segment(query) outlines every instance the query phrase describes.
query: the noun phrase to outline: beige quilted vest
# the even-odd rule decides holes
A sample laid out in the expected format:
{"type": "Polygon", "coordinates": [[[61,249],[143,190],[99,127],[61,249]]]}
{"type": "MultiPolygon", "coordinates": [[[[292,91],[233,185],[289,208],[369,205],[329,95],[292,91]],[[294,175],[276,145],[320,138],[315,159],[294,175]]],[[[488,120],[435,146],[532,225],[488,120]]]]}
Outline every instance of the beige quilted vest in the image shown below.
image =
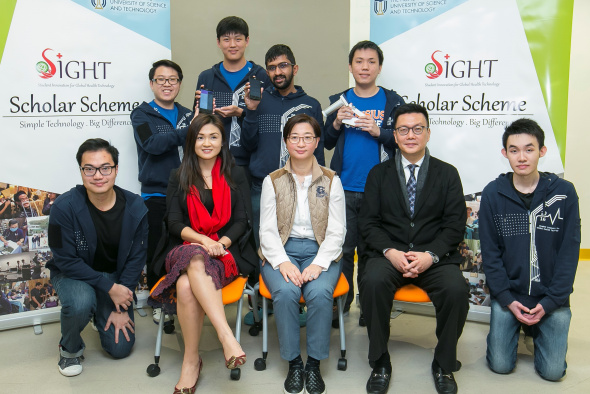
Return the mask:
{"type": "MultiPolygon", "coordinates": [[[[330,169],[320,166],[314,158],[312,169],[312,181],[308,189],[308,201],[310,210],[311,222],[312,228],[318,245],[321,245],[324,240],[328,222],[331,182],[336,173],[330,169]]],[[[276,196],[276,207],[278,231],[283,245],[287,242],[293,226],[297,202],[297,186],[293,178],[289,160],[284,167],[271,173],[270,176],[276,196]]],[[[259,257],[264,260],[261,249],[259,249],[259,257]]],[[[337,261],[342,257],[340,256],[334,261],[337,261]]]]}

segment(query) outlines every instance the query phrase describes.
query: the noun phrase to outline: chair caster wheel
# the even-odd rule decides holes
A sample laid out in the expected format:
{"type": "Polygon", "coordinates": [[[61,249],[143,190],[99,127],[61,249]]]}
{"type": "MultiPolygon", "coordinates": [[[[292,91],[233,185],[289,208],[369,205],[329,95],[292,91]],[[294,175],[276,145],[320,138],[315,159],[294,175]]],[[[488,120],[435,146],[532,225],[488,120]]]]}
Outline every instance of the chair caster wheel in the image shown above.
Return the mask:
{"type": "Polygon", "coordinates": [[[255,325],[254,325],[249,328],[249,332],[250,336],[258,336],[259,332],[259,328],[255,325]]]}
{"type": "Polygon", "coordinates": [[[346,371],[347,367],[347,360],[343,358],[341,358],[338,360],[338,364],[337,366],[338,370],[345,371],[346,371]]]}
{"type": "Polygon", "coordinates": [[[175,331],[175,327],[172,323],[171,325],[164,325],[164,332],[167,334],[171,334],[175,331]]]}
{"type": "Polygon", "coordinates": [[[256,359],[254,364],[255,370],[260,371],[262,371],[266,369],[266,360],[263,359],[263,358],[260,358],[256,359]]]}
{"type": "Polygon", "coordinates": [[[160,367],[156,364],[150,364],[147,369],[147,374],[151,377],[155,377],[159,375],[160,371],[160,367]]]}
{"type": "Polygon", "coordinates": [[[241,375],[241,371],[240,368],[235,368],[230,371],[230,378],[235,381],[240,380],[241,375]]]}

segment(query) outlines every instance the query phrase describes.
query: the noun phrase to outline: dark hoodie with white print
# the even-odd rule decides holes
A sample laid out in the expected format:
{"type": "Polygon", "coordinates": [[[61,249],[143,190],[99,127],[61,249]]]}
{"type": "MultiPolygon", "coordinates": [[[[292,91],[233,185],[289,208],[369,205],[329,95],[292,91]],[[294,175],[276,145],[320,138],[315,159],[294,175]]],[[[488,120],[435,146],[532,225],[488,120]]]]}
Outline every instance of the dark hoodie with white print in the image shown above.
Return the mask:
{"type": "Polygon", "coordinates": [[[497,179],[488,184],[483,191],[479,214],[479,228],[484,271],[492,295],[504,308],[516,300],[528,308],[533,308],[539,303],[543,306],[545,313],[549,314],[558,308],[569,306],[569,296],[573,291],[573,284],[578,264],[581,232],[578,197],[573,184],[551,173],[540,173],[540,178],[528,210],[512,185],[512,173],[500,175],[497,179]]]}
{"type": "Polygon", "coordinates": [[[325,166],[324,151],[324,128],[323,117],[320,103],[314,98],[307,95],[301,86],[295,86],[296,91],[285,96],[281,95],[274,86],[266,88],[263,92],[261,100],[256,110],[247,110],[242,126],[242,146],[251,152],[250,169],[253,183],[261,185],[265,177],[272,172],[283,167],[286,163],[289,157],[283,137],[283,129],[288,119],[299,114],[306,114],[316,119],[322,131],[319,143],[314,152],[315,157],[320,165],[325,166]]]}

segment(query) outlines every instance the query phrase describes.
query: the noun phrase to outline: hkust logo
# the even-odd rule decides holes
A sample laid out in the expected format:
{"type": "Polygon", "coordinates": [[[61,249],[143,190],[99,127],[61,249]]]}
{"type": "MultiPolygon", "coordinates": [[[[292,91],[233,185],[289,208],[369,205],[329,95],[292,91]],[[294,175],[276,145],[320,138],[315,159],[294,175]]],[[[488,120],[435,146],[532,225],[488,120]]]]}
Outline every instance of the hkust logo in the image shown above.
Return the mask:
{"type": "Polygon", "coordinates": [[[46,79],[55,77],[59,79],[92,79],[97,80],[102,79],[106,79],[107,75],[107,67],[112,62],[98,61],[75,60],[61,59],[65,56],[60,52],[52,56],[49,54],[56,51],[50,48],[47,48],[40,53],[43,60],[36,63],[36,70],[39,74],[39,78],[46,79]]]}
{"type": "Polygon", "coordinates": [[[376,15],[384,15],[387,10],[387,1],[385,0],[375,0],[374,3],[374,11],[376,15]]]}
{"type": "Polygon", "coordinates": [[[106,7],[106,0],[91,0],[91,3],[94,8],[98,10],[103,9],[106,7]]]}
{"type": "Polygon", "coordinates": [[[455,60],[451,60],[451,55],[446,54],[442,57],[442,51],[436,50],[431,55],[431,62],[427,63],[425,67],[426,77],[430,79],[435,79],[440,77],[461,79],[464,78],[491,78],[493,69],[494,62],[498,62],[498,59],[463,60],[464,59],[455,60]],[[441,56],[444,60],[440,59],[441,56]]]}

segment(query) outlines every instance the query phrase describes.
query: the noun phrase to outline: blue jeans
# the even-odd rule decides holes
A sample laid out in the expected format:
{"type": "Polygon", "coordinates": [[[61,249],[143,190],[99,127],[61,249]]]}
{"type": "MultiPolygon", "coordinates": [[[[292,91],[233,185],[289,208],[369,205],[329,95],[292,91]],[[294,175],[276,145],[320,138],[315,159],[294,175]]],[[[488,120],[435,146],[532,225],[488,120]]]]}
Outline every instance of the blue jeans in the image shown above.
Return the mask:
{"type": "MultiPolygon", "coordinates": [[[[123,333],[119,331],[119,344],[115,343],[115,329],[112,324],[108,330],[104,331],[108,317],[116,309],[108,294],[94,288],[85,282],[68,278],[61,273],[50,278],[58,294],[62,306],[61,313],[61,329],[62,337],[60,341],[60,355],[70,358],[82,356],[85,346],[81,334],[93,315],[100,337],[102,348],[114,358],[123,358],[129,355],[135,341],[135,335],[128,330],[130,341],[127,341],[123,333]]],[[[116,282],[118,278],[116,273],[101,273],[106,277],[116,282]]],[[[130,318],[134,320],[133,308],[129,307],[128,311],[130,318]]]]}
{"type": "MultiPolygon", "coordinates": [[[[340,275],[340,264],[332,262],[328,270],[321,273],[318,278],[304,284],[300,288],[291,282],[286,282],[279,269],[274,270],[267,261],[261,269],[262,276],[272,296],[273,305],[279,340],[281,357],[289,362],[301,354],[300,345],[299,301],[302,294],[307,306],[307,355],[319,360],[328,358],[329,350],[333,300],[333,293],[340,275]]],[[[291,261],[301,272],[312,263],[317,254],[319,248],[317,242],[307,239],[289,238],[284,248],[291,261]]]]}
{"type": "MultiPolygon", "coordinates": [[[[567,341],[571,315],[570,307],[562,307],[543,317],[540,322],[531,327],[534,345],[534,364],[536,372],[544,379],[552,381],[557,381],[565,375],[567,364],[565,360],[567,351],[567,341]]],[[[490,329],[487,339],[487,351],[486,358],[489,366],[494,372],[503,374],[510,373],[516,365],[518,340],[521,324],[507,307],[502,307],[496,300],[492,299],[490,329]]]]}
{"type": "Polygon", "coordinates": [[[260,216],[260,206],[261,196],[262,184],[258,184],[254,179],[251,188],[251,198],[253,217],[253,222],[252,224],[256,245],[258,249],[260,245],[259,238],[260,216]]]}

